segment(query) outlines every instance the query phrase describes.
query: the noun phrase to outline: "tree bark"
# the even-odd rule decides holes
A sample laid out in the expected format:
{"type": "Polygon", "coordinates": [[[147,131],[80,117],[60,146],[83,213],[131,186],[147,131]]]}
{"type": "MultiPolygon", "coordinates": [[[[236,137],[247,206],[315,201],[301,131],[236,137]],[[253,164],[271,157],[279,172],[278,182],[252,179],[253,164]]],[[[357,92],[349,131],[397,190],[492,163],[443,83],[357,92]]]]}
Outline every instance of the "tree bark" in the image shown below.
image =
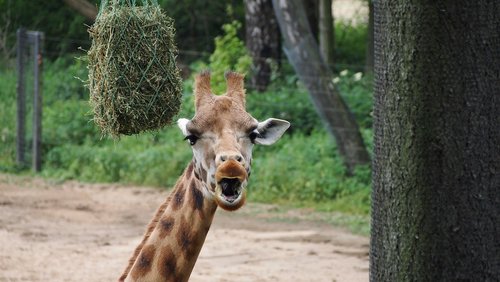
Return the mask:
{"type": "Polygon", "coordinates": [[[281,38],[277,21],[273,9],[271,0],[245,0],[246,42],[246,46],[253,59],[253,74],[250,80],[251,86],[260,92],[264,91],[269,84],[272,70],[270,59],[279,64],[281,53],[281,38]]]}
{"type": "Polygon", "coordinates": [[[79,13],[85,17],[90,21],[94,22],[97,15],[97,7],[85,0],[63,0],[67,5],[74,9],[79,13]]]}
{"type": "Polygon", "coordinates": [[[373,72],[374,64],[374,7],[373,0],[368,0],[369,13],[367,31],[366,51],[365,68],[365,73],[369,73],[373,72]]]}
{"type": "Polygon", "coordinates": [[[352,114],[349,110],[332,81],[333,74],[322,58],[316,41],[311,34],[303,6],[300,0],[273,0],[273,4],[285,42],[285,52],[299,77],[309,91],[312,101],[328,132],[335,138],[339,152],[343,159],[349,173],[358,165],[363,165],[370,163],[370,158],[362,139],[358,126],[352,114]]]}
{"type": "Polygon", "coordinates": [[[325,61],[332,70],[334,66],[334,30],[333,26],[334,23],[332,11],[332,0],[320,0],[319,9],[319,42],[321,53],[325,61]]]}
{"type": "Polygon", "coordinates": [[[309,24],[311,32],[316,41],[317,40],[319,39],[319,0],[301,0],[303,3],[303,8],[305,8],[305,12],[307,16],[307,20],[309,24]]]}
{"type": "Polygon", "coordinates": [[[438,1],[399,0],[375,0],[375,105],[374,113],[375,147],[373,167],[372,223],[370,261],[370,281],[497,281],[500,277],[500,38],[500,2],[495,0],[483,1],[450,0],[438,1]]]}

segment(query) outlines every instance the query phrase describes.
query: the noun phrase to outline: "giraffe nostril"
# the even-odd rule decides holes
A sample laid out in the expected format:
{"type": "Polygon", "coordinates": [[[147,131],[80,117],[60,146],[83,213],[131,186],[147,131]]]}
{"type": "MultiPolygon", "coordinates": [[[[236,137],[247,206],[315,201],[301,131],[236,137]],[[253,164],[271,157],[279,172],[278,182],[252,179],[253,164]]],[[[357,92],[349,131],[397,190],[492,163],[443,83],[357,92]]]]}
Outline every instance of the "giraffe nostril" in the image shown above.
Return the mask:
{"type": "Polygon", "coordinates": [[[236,161],[241,162],[243,160],[242,156],[236,156],[236,161]]]}
{"type": "Polygon", "coordinates": [[[227,160],[227,156],[224,155],[220,157],[220,160],[223,162],[227,160]]]}

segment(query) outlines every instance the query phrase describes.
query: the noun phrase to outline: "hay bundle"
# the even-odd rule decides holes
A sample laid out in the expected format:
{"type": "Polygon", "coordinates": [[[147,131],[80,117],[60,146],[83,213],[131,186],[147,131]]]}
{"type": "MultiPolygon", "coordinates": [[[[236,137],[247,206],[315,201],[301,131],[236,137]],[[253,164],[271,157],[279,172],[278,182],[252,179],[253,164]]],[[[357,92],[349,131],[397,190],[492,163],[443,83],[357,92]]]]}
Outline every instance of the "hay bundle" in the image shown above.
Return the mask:
{"type": "Polygon", "coordinates": [[[128,135],[134,134],[144,131],[158,129],[171,122],[173,117],[178,113],[181,101],[181,80],[175,60],[177,55],[177,49],[174,42],[174,32],[173,21],[163,13],[157,4],[144,0],[142,6],[135,6],[136,1],[124,0],[114,0],[110,2],[103,0],[100,9],[98,17],[89,31],[92,40],[92,45],[88,53],[90,101],[94,112],[94,120],[103,133],[116,137],[121,134],[128,135]]]}

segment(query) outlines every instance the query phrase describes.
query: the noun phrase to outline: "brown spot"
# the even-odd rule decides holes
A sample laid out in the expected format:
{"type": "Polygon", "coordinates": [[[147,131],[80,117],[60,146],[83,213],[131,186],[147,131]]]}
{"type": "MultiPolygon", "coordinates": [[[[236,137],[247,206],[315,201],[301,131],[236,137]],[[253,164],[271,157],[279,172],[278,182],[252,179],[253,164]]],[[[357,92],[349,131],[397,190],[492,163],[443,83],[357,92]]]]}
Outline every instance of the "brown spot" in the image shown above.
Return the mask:
{"type": "Polygon", "coordinates": [[[194,166],[194,164],[192,161],[187,168],[186,171],[185,175],[189,178],[192,174],[194,166]]]}
{"type": "Polygon", "coordinates": [[[159,237],[162,239],[169,235],[173,228],[175,221],[173,217],[168,216],[164,216],[160,221],[160,230],[159,237]]]}
{"type": "MultiPolygon", "coordinates": [[[[196,256],[199,251],[201,246],[198,246],[197,241],[196,233],[191,231],[191,227],[186,220],[182,217],[177,235],[177,239],[180,249],[181,247],[182,252],[185,256],[185,259],[189,261],[195,256],[196,256]]],[[[197,234],[200,235],[202,234],[197,234]]]]}
{"type": "Polygon", "coordinates": [[[206,181],[207,179],[207,171],[205,169],[201,168],[200,171],[201,169],[200,174],[201,172],[201,179],[199,180],[203,181],[206,181]]]}
{"type": "Polygon", "coordinates": [[[210,183],[210,184],[212,191],[215,191],[216,188],[216,184],[213,182],[210,183]]]}
{"type": "Polygon", "coordinates": [[[203,180],[201,179],[199,174],[198,171],[199,170],[195,170],[194,172],[195,178],[201,181],[203,180]]]}
{"type": "Polygon", "coordinates": [[[173,210],[177,210],[182,206],[184,199],[185,193],[185,189],[183,184],[179,184],[179,186],[174,195],[172,205],[173,210]]]}
{"type": "Polygon", "coordinates": [[[146,245],[142,250],[136,263],[131,272],[132,278],[137,279],[146,275],[151,269],[151,264],[153,260],[156,251],[154,246],[152,245],[146,245]]]}
{"type": "Polygon", "coordinates": [[[191,195],[192,193],[191,202],[192,204],[194,209],[196,209],[200,211],[202,211],[204,199],[203,194],[196,186],[196,182],[194,181],[195,180],[191,181],[191,195]]]}
{"type": "Polygon", "coordinates": [[[175,254],[173,252],[170,246],[169,247],[168,245],[161,249],[161,250],[157,265],[157,267],[160,273],[165,279],[167,281],[177,281],[179,280],[175,277],[177,276],[176,270],[177,266],[175,254]]]}

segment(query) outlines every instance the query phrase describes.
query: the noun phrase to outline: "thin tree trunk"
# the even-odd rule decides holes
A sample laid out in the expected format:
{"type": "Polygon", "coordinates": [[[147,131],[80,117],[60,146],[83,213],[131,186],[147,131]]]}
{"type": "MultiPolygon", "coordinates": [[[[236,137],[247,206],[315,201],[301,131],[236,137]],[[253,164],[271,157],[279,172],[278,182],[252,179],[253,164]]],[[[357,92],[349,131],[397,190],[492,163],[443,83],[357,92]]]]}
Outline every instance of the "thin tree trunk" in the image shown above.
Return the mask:
{"type": "Polygon", "coordinates": [[[375,2],[375,152],[373,167],[372,230],[370,258],[370,281],[497,281],[500,277],[500,38],[500,2],[495,0],[483,1],[450,0],[440,1],[397,0],[383,0],[375,2]]]}
{"type": "Polygon", "coordinates": [[[325,61],[330,68],[333,69],[334,61],[334,35],[332,7],[332,0],[320,0],[319,9],[319,42],[321,53],[325,61]]]}
{"type": "Polygon", "coordinates": [[[360,134],[358,126],[352,114],[349,110],[332,81],[332,73],[322,58],[316,41],[311,34],[303,6],[301,0],[273,0],[273,4],[285,42],[285,51],[297,74],[308,90],[315,107],[329,133],[334,136],[340,154],[344,159],[348,172],[352,172],[356,165],[369,164],[370,158],[360,134]]]}
{"type": "Polygon", "coordinates": [[[97,7],[85,0],[63,0],[66,4],[91,21],[94,22],[97,15],[97,7]]]}
{"type": "Polygon", "coordinates": [[[365,72],[373,72],[374,64],[374,9],[373,0],[369,0],[368,2],[369,8],[369,12],[368,23],[367,32],[366,51],[365,72]]]}
{"type": "Polygon", "coordinates": [[[311,32],[316,41],[317,40],[319,39],[319,0],[300,0],[303,2],[303,6],[304,10],[305,11],[307,16],[307,20],[309,24],[311,32]]]}
{"type": "Polygon", "coordinates": [[[252,87],[259,91],[264,91],[269,84],[272,70],[270,59],[279,64],[281,53],[281,39],[278,24],[273,9],[271,0],[245,0],[246,42],[246,46],[253,59],[253,74],[250,79],[250,83],[252,87]]]}

